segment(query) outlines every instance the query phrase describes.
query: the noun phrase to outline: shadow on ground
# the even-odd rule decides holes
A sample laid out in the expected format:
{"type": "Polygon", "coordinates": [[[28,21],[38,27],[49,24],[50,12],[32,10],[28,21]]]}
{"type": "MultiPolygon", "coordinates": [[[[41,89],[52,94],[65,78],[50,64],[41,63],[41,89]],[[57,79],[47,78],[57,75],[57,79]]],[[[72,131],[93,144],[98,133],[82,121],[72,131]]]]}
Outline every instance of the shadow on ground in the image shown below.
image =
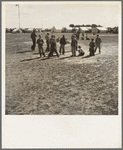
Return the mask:
{"type": "Polygon", "coordinates": [[[29,61],[41,58],[39,57],[35,57],[37,58],[27,59],[22,60],[19,62],[29,61]]]}
{"type": "Polygon", "coordinates": [[[18,52],[15,53],[22,53],[31,52],[33,51],[20,51],[18,52]]]}

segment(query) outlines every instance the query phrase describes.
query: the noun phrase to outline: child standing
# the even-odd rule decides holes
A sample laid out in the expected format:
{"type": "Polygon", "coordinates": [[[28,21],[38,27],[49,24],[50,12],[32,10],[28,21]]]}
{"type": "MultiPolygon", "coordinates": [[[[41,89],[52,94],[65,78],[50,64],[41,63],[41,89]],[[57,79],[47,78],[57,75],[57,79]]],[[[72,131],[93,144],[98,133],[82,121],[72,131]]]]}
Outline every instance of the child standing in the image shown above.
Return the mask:
{"type": "Polygon", "coordinates": [[[49,52],[49,33],[47,33],[47,35],[45,37],[47,45],[46,52],[49,52]]]}
{"type": "Polygon", "coordinates": [[[98,47],[99,49],[99,53],[101,53],[101,44],[102,40],[98,37],[100,36],[98,34],[97,37],[95,41],[96,46],[95,49],[95,53],[97,49],[98,47]]]}
{"type": "Polygon", "coordinates": [[[51,40],[50,38],[50,43],[51,47],[50,51],[48,55],[48,59],[51,55],[52,57],[54,52],[55,52],[58,58],[59,56],[59,55],[57,51],[56,45],[55,36],[52,36],[51,40]]]}
{"type": "Polygon", "coordinates": [[[37,31],[34,29],[33,30],[32,34],[31,32],[31,37],[33,44],[31,47],[31,50],[34,51],[36,46],[36,38],[37,36],[35,32],[37,31]]]}
{"type": "Polygon", "coordinates": [[[92,39],[89,45],[90,46],[89,51],[90,49],[90,56],[94,56],[95,55],[94,52],[95,54],[94,46],[95,48],[95,44],[94,41],[93,43],[94,39],[92,39]]]}
{"type": "Polygon", "coordinates": [[[61,55],[61,52],[62,52],[63,55],[65,52],[65,48],[66,40],[64,34],[60,40],[60,50],[59,51],[61,55]],[[61,50],[62,50],[62,51],[61,51],[61,50]]]}
{"type": "Polygon", "coordinates": [[[72,35],[71,48],[72,53],[72,57],[76,56],[77,44],[77,39],[75,35],[72,35]]]}
{"type": "Polygon", "coordinates": [[[44,56],[45,58],[45,54],[43,48],[43,44],[44,42],[42,38],[41,40],[41,35],[39,35],[39,39],[37,41],[38,46],[39,50],[40,57],[41,57],[43,53],[44,56]]]}
{"type": "Polygon", "coordinates": [[[82,50],[81,46],[78,46],[79,50],[78,49],[79,55],[77,56],[83,56],[85,53],[83,49],[82,50]]]}

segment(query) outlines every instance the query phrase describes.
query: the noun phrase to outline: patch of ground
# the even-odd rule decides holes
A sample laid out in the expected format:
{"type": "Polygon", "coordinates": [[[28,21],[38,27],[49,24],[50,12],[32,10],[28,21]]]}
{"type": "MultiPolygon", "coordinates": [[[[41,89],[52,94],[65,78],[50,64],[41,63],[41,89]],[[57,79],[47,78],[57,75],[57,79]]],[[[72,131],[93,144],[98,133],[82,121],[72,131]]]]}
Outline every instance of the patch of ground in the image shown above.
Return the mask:
{"type": "MultiPolygon", "coordinates": [[[[102,39],[102,53],[98,55],[98,49],[95,57],[88,57],[89,51],[88,53],[89,47],[88,46],[90,41],[86,40],[79,40],[79,43],[86,52],[83,57],[70,57],[71,51],[70,44],[66,45],[66,51],[65,55],[60,55],[60,59],[55,56],[49,59],[43,58],[39,58],[38,49],[33,52],[30,51],[31,43],[30,34],[23,33],[19,34],[6,34],[6,98],[5,102],[6,106],[6,114],[14,115],[81,115],[118,115],[118,35],[112,34],[104,34],[100,35],[102,39]]],[[[68,40],[70,40],[71,34],[65,34],[68,40]]],[[[94,38],[96,37],[90,34],[87,36],[90,38],[94,38]]],[[[56,34],[56,37],[59,37],[63,34],[56,34]]],[[[44,44],[44,49],[46,48],[46,44],[44,44]]],[[[59,50],[59,43],[57,47],[59,50]]],[[[44,37],[44,33],[42,36],[44,37]]]]}

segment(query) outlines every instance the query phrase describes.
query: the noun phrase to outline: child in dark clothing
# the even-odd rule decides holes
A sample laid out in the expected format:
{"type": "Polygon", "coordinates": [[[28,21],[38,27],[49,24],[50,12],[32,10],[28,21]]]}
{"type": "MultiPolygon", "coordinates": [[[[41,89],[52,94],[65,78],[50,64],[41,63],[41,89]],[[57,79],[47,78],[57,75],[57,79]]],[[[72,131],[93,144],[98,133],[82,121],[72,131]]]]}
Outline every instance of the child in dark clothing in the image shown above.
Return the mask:
{"type": "Polygon", "coordinates": [[[61,55],[61,51],[63,55],[65,52],[65,48],[66,40],[64,34],[63,36],[60,40],[60,50],[59,51],[61,55]]]}
{"type": "Polygon", "coordinates": [[[59,58],[59,55],[57,51],[56,46],[55,36],[52,36],[52,38],[50,40],[51,49],[48,55],[48,59],[50,56],[53,56],[53,52],[54,54],[54,51],[59,58]]]}
{"type": "Polygon", "coordinates": [[[45,58],[45,54],[43,48],[43,44],[44,42],[42,38],[41,40],[41,35],[39,35],[39,39],[37,41],[38,46],[39,50],[40,57],[41,57],[43,53],[44,56],[45,58]]]}
{"type": "Polygon", "coordinates": [[[49,52],[49,33],[47,33],[47,35],[45,37],[47,45],[46,52],[49,52]]]}
{"type": "Polygon", "coordinates": [[[35,30],[34,28],[32,34],[31,32],[31,37],[33,44],[31,47],[31,50],[34,51],[36,46],[36,38],[37,36],[35,32],[35,30]]]}
{"type": "Polygon", "coordinates": [[[77,39],[75,35],[73,35],[72,38],[71,45],[72,57],[76,56],[77,44],[77,39]]]}
{"type": "Polygon", "coordinates": [[[90,52],[90,56],[94,56],[95,54],[94,55],[95,51],[94,52],[95,43],[93,42],[94,40],[93,38],[89,45],[90,46],[89,50],[90,52]]]}

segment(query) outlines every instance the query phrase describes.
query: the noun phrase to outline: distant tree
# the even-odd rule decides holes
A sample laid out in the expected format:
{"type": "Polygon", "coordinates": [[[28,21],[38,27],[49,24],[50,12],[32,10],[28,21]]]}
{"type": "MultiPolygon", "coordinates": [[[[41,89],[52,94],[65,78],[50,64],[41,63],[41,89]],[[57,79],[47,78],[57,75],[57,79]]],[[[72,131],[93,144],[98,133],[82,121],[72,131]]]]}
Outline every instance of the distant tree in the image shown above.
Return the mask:
{"type": "Polygon", "coordinates": [[[17,28],[10,28],[10,33],[15,29],[17,28]]]}
{"type": "Polygon", "coordinates": [[[9,29],[7,27],[6,29],[6,33],[9,33],[9,29]]]}
{"type": "Polygon", "coordinates": [[[81,27],[81,25],[76,25],[73,27],[81,27]]]}
{"type": "Polygon", "coordinates": [[[88,25],[84,25],[87,27],[91,27],[91,25],[87,24],[88,25]]]}
{"type": "Polygon", "coordinates": [[[92,24],[92,28],[97,27],[97,25],[96,24],[92,24]]]}
{"type": "Polygon", "coordinates": [[[70,24],[69,27],[74,27],[74,24],[70,24]]]}
{"type": "Polygon", "coordinates": [[[50,32],[51,30],[47,28],[45,30],[46,32],[50,32]]]}
{"type": "Polygon", "coordinates": [[[82,26],[81,24],[81,27],[85,27],[84,23],[82,26]]]}
{"type": "Polygon", "coordinates": [[[96,27],[104,27],[100,25],[99,25],[96,27]]]}
{"type": "Polygon", "coordinates": [[[113,29],[113,33],[118,34],[118,25],[116,28],[116,25],[113,29]]]}

